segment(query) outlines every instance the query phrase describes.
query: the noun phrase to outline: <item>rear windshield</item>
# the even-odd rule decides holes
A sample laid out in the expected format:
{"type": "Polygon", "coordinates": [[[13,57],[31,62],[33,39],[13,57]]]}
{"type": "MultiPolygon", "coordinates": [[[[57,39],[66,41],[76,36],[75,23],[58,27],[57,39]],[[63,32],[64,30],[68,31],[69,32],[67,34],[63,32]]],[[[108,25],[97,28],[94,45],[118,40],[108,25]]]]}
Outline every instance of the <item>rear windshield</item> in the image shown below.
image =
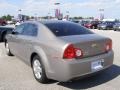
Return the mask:
{"type": "Polygon", "coordinates": [[[89,34],[93,34],[94,33],[89,30],[83,27],[78,24],[72,23],[46,23],[45,25],[57,36],[64,36],[77,35],[89,34]]]}

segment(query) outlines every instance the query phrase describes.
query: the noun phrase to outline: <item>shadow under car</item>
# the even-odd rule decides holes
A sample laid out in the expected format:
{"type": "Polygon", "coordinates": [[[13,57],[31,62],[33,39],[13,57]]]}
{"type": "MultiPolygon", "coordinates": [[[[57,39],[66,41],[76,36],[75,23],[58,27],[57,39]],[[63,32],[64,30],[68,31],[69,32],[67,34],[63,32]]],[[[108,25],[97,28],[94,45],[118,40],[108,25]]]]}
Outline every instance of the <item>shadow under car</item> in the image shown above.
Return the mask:
{"type": "Polygon", "coordinates": [[[111,67],[105,70],[101,73],[94,76],[85,78],[83,79],[77,80],[70,82],[60,82],[57,84],[71,89],[86,89],[99,85],[109,81],[115,78],[120,75],[120,66],[114,65],[111,66],[111,67]]]}

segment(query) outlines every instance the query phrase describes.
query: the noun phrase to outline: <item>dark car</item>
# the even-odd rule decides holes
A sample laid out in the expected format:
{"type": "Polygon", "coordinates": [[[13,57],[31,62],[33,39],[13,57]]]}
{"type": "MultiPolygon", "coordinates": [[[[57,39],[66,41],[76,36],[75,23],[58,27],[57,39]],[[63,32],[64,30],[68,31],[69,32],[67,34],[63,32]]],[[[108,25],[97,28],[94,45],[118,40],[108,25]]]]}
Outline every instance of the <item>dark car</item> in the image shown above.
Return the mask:
{"type": "Polygon", "coordinates": [[[113,27],[115,24],[115,22],[111,21],[106,21],[98,25],[98,29],[101,30],[99,29],[108,30],[113,29],[113,27]]]}
{"type": "Polygon", "coordinates": [[[0,41],[4,41],[6,36],[6,34],[8,34],[12,32],[14,28],[14,26],[0,26],[0,41]]]}
{"type": "Polygon", "coordinates": [[[116,23],[113,27],[114,31],[120,31],[120,22],[118,23],[116,23]]]}
{"type": "Polygon", "coordinates": [[[0,25],[3,26],[7,25],[7,22],[5,20],[1,19],[0,20],[0,25]]]}
{"type": "Polygon", "coordinates": [[[100,22],[98,21],[91,21],[87,23],[86,22],[85,27],[92,29],[97,29],[97,27],[100,22]]]}

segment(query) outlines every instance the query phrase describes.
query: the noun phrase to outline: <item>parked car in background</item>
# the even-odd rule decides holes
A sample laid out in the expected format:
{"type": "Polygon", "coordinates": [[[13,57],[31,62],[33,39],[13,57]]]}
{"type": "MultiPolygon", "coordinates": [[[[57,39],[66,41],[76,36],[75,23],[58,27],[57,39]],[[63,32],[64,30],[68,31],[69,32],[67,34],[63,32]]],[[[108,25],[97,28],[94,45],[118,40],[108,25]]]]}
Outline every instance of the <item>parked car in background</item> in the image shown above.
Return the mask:
{"type": "Polygon", "coordinates": [[[79,23],[79,20],[76,19],[72,19],[71,22],[78,23],[79,23]]]}
{"type": "Polygon", "coordinates": [[[7,21],[7,25],[15,25],[15,21],[7,21]]]}
{"type": "Polygon", "coordinates": [[[25,62],[32,67],[34,76],[36,80],[42,83],[47,83],[48,79],[52,79],[64,82],[67,81],[80,77],[85,76],[90,74],[94,74],[100,71],[104,70],[109,67],[113,64],[112,40],[110,38],[104,37],[94,33],[91,31],[75,23],[66,21],[48,21],[38,22],[34,21],[34,22],[29,21],[17,26],[13,33],[8,35],[5,44],[7,55],[15,55],[22,59],[25,62]]]}
{"type": "Polygon", "coordinates": [[[113,27],[114,31],[120,31],[120,22],[118,23],[116,23],[113,27]]]}
{"type": "Polygon", "coordinates": [[[1,19],[0,20],[0,26],[4,26],[8,24],[7,23],[5,20],[1,19]]]}
{"type": "Polygon", "coordinates": [[[14,26],[0,26],[0,41],[4,41],[7,34],[12,33],[12,32],[14,28],[14,26]]]}
{"type": "Polygon", "coordinates": [[[16,27],[20,25],[22,23],[18,21],[15,23],[15,25],[16,27]]]}
{"type": "Polygon", "coordinates": [[[102,24],[98,24],[98,29],[101,30],[101,29],[104,30],[108,30],[113,29],[113,27],[115,24],[115,22],[109,21],[105,21],[105,22],[100,23],[102,24]]]}
{"type": "Polygon", "coordinates": [[[98,24],[100,24],[100,21],[89,21],[89,22],[85,24],[85,28],[86,27],[90,29],[97,29],[98,28],[98,24]]]}
{"type": "Polygon", "coordinates": [[[90,21],[86,21],[82,20],[83,21],[79,21],[79,23],[80,25],[85,27],[85,23],[86,24],[90,21]]]}

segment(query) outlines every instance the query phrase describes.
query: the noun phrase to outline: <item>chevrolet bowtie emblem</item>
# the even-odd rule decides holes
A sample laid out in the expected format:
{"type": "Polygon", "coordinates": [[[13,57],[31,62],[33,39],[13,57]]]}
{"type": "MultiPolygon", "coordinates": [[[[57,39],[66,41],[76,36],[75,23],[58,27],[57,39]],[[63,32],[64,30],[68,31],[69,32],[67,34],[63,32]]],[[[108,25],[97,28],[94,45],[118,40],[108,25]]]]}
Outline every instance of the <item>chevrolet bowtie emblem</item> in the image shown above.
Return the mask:
{"type": "Polygon", "coordinates": [[[90,46],[95,47],[97,46],[97,44],[93,44],[90,46]]]}

